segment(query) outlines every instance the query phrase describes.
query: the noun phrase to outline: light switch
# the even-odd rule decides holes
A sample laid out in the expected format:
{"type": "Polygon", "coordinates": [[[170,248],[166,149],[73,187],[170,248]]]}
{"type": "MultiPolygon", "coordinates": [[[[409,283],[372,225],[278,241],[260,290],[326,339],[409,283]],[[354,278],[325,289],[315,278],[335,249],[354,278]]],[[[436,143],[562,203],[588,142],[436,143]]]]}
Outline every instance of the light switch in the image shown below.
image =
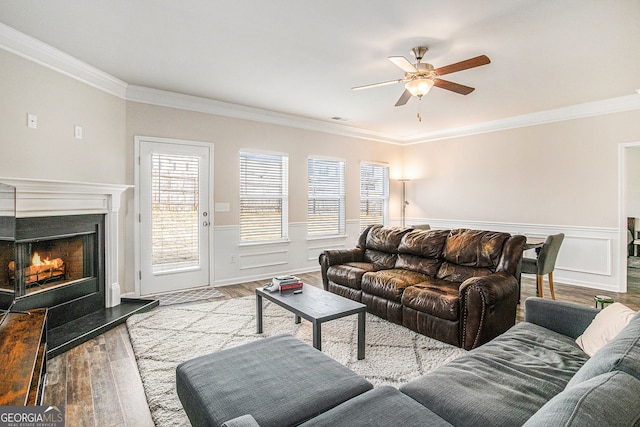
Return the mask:
{"type": "Polygon", "coordinates": [[[29,128],[37,129],[37,116],[34,114],[27,113],[27,124],[29,128]]]}

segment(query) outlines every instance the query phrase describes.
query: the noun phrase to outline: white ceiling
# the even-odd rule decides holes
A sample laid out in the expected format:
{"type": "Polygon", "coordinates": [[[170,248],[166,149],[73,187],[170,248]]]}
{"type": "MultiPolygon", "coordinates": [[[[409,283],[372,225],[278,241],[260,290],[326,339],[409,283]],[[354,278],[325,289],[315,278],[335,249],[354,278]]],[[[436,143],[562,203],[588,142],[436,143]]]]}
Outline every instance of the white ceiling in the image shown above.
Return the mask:
{"type": "Polygon", "coordinates": [[[128,83],[330,122],[334,116],[350,119],[343,125],[403,138],[594,101],[632,95],[640,86],[640,0],[465,0],[447,1],[425,0],[179,0],[0,0],[0,21],[128,83]],[[412,59],[410,49],[421,44],[430,47],[423,61],[438,67],[486,53],[492,64],[448,75],[446,79],[477,88],[467,97],[435,87],[421,102],[414,98],[403,107],[393,107],[404,88],[399,84],[358,91],[349,90],[354,86],[401,78],[403,73],[385,58],[397,54],[412,59]],[[415,118],[419,109],[424,119],[421,123],[415,118]]]}

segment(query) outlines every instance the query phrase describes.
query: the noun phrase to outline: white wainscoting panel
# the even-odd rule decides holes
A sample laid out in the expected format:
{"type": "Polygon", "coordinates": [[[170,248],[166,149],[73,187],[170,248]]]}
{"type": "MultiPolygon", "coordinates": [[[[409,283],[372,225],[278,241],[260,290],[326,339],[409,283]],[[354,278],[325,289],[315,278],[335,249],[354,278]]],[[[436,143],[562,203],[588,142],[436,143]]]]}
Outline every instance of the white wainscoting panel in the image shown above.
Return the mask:
{"type": "Polygon", "coordinates": [[[359,234],[359,221],[347,221],[347,235],[337,237],[307,239],[307,230],[306,223],[289,223],[289,241],[280,242],[253,244],[239,244],[239,226],[214,226],[214,249],[215,253],[214,272],[214,286],[220,286],[257,280],[268,279],[276,275],[300,273],[319,270],[318,256],[323,250],[355,247],[359,234]]]}
{"type": "MultiPolygon", "coordinates": [[[[347,221],[347,232],[345,236],[326,238],[306,238],[306,223],[290,223],[289,228],[289,240],[285,242],[247,245],[239,245],[239,228],[235,226],[219,226],[214,228],[215,250],[215,278],[214,282],[216,286],[266,279],[279,274],[293,274],[319,270],[318,257],[323,250],[351,248],[355,246],[360,233],[358,220],[347,221]]],[[[614,228],[605,228],[470,221],[466,221],[420,218],[407,218],[406,224],[429,224],[435,229],[471,228],[476,229],[502,231],[539,238],[544,238],[550,234],[565,233],[565,238],[559,254],[554,273],[554,280],[559,283],[575,285],[619,293],[622,285],[621,274],[627,273],[619,271],[619,241],[618,230],[614,228]]],[[[526,251],[525,256],[534,257],[534,251],[526,251]]],[[[398,225],[394,218],[391,225],[398,225]]]]}

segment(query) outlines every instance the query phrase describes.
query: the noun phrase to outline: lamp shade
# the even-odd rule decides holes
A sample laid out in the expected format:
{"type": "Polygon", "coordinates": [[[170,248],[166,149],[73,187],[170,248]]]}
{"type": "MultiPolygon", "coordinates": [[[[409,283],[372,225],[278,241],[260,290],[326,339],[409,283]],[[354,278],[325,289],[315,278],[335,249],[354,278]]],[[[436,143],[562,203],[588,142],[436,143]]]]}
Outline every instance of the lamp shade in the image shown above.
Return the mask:
{"type": "Polygon", "coordinates": [[[420,98],[428,93],[434,84],[433,80],[424,78],[420,78],[422,79],[417,79],[411,80],[405,84],[405,88],[414,96],[420,98]]]}

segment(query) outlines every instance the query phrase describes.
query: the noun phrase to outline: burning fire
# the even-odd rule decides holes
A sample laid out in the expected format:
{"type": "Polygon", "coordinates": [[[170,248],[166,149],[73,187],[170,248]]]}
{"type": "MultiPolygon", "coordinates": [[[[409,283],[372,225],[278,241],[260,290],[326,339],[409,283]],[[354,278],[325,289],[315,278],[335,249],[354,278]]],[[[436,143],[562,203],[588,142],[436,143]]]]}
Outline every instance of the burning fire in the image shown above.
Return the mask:
{"type": "Polygon", "coordinates": [[[49,260],[48,256],[46,259],[42,260],[38,253],[39,252],[34,252],[32,259],[32,265],[37,266],[46,265],[50,265],[56,268],[63,264],[62,263],[61,259],[57,258],[53,260],[49,260]]]}

